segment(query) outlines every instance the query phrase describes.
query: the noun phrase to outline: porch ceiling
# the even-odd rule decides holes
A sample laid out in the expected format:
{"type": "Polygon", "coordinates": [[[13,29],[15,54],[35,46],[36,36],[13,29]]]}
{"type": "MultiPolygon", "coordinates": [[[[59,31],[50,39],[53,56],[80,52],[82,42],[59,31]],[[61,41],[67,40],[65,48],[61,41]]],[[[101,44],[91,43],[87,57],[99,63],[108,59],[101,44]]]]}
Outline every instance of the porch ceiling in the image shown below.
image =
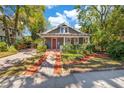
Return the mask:
{"type": "Polygon", "coordinates": [[[55,34],[51,33],[49,34],[41,34],[41,37],[88,37],[90,35],[84,34],[65,34],[53,33],[55,34]]]}

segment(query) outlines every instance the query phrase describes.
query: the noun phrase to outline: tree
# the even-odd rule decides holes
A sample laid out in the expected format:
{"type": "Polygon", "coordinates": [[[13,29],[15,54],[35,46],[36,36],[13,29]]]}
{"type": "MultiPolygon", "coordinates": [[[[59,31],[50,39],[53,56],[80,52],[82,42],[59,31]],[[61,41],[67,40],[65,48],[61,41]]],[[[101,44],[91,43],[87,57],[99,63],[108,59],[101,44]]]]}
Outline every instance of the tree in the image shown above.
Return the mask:
{"type": "Polygon", "coordinates": [[[43,14],[45,10],[45,6],[28,6],[29,10],[28,12],[29,14],[27,26],[28,26],[32,34],[32,39],[34,40],[38,38],[39,36],[36,34],[42,32],[45,30],[46,22],[45,18],[43,14]]]}
{"type": "Polygon", "coordinates": [[[123,26],[124,22],[124,6],[115,6],[108,20],[107,21],[108,25],[107,26],[107,31],[112,35],[118,40],[118,39],[122,41],[124,41],[123,38],[124,40],[123,36],[124,38],[124,24],[123,26]]]}
{"type": "Polygon", "coordinates": [[[101,5],[99,6],[77,6],[78,12],[79,10],[78,18],[81,26],[82,26],[81,30],[85,32],[90,32],[88,33],[92,34],[91,39],[91,43],[95,45],[96,47],[100,47],[100,50],[106,50],[107,46],[111,43],[110,42],[121,39],[122,40],[123,35],[124,37],[124,25],[123,27],[124,21],[124,6],[109,6],[101,5]]]}
{"type": "Polygon", "coordinates": [[[3,27],[3,29],[5,32],[5,37],[8,45],[12,44],[11,43],[9,32],[8,25],[7,23],[10,23],[8,21],[10,21],[10,18],[9,16],[5,14],[4,8],[6,8],[6,6],[0,6],[0,11],[2,14],[0,18],[1,22],[2,21],[4,29],[3,27]],[[9,20],[8,20],[8,19],[9,19],[9,20]]]}
{"type": "MultiPolygon", "coordinates": [[[[26,26],[28,27],[32,34],[32,38],[35,39],[38,37],[37,34],[38,33],[41,31],[44,31],[45,26],[46,22],[43,14],[45,10],[45,6],[31,6],[21,5],[17,5],[15,6],[10,6],[11,10],[13,10],[14,15],[13,16],[12,20],[13,26],[12,26],[14,29],[13,33],[13,37],[15,36],[18,31],[22,31],[25,27],[26,26]]],[[[13,45],[15,42],[15,37],[13,40],[13,45]]]]}

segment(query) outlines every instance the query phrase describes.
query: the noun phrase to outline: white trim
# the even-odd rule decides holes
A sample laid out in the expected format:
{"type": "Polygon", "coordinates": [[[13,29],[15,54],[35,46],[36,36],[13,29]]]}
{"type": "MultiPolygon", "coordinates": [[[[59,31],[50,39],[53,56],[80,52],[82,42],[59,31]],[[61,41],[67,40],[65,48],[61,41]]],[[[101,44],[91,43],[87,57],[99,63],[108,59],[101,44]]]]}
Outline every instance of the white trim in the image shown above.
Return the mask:
{"type": "MultiPolygon", "coordinates": [[[[59,28],[60,26],[60,30],[62,25],[66,25],[68,29],[70,28],[79,33],[81,33],[85,35],[89,35],[89,34],[82,32],[81,31],[74,28],[64,23],[63,23],[59,25],[54,28],[51,29],[40,34],[46,34],[54,30],[59,28]]],[[[58,31],[58,33],[59,33],[59,32],[58,31]]]]}
{"type": "Polygon", "coordinates": [[[63,45],[65,45],[65,37],[63,37],[63,45]]]}
{"type": "Polygon", "coordinates": [[[40,34],[46,34],[58,28],[57,26],[53,28],[42,33],[40,34]]]}
{"type": "Polygon", "coordinates": [[[87,36],[58,36],[53,35],[49,36],[42,36],[42,38],[46,37],[50,38],[48,37],[65,37],[69,38],[78,37],[76,38],[80,37],[78,38],[83,37],[89,37],[87,36]]]}
{"type": "Polygon", "coordinates": [[[77,42],[79,45],[79,38],[77,38],[77,42]]]}

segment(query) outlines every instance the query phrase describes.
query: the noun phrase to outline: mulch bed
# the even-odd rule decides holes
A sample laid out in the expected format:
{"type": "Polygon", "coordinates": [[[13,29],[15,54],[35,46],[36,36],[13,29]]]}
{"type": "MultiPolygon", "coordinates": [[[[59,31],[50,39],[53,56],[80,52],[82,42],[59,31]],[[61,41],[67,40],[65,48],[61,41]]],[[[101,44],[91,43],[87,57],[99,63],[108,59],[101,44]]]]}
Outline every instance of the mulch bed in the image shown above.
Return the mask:
{"type": "Polygon", "coordinates": [[[62,72],[62,68],[61,55],[62,54],[58,53],[56,55],[56,60],[54,68],[54,74],[61,74],[62,72]]]}
{"type": "Polygon", "coordinates": [[[36,63],[31,66],[27,68],[27,70],[23,72],[23,75],[27,76],[31,76],[35,74],[39,69],[41,64],[45,61],[48,55],[47,53],[42,56],[41,57],[36,63]]]}
{"type": "Polygon", "coordinates": [[[93,53],[95,54],[88,55],[84,57],[81,59],[79,60],[82,62],[88,61],[89,60],[94,57],[101,58],[109,58],[109,55],[105,54],[101,54],[93,53]]]}

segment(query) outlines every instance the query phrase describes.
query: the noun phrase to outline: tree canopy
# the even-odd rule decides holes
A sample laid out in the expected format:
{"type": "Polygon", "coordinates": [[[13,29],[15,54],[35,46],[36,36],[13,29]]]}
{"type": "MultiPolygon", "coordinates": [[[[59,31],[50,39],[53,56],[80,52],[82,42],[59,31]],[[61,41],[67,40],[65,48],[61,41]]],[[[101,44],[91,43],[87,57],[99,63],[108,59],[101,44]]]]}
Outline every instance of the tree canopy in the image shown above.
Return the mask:
{"type": "Polygon", "coordinates": [[[119,6],[103,5],[99,5],[95,6],[76,6],[76,7],[79,12],[78,17],[79,23],[81,26],[81,31],[89,33],[92,35],[91,38],[91,43],[95,45],[95,47],[100,48],[100,50],[105,50],[110,43],[111,42],[117,40],[122,40],[123,42],[124,38],[123,40],[124,34],[124,6],[119,6]]]}

